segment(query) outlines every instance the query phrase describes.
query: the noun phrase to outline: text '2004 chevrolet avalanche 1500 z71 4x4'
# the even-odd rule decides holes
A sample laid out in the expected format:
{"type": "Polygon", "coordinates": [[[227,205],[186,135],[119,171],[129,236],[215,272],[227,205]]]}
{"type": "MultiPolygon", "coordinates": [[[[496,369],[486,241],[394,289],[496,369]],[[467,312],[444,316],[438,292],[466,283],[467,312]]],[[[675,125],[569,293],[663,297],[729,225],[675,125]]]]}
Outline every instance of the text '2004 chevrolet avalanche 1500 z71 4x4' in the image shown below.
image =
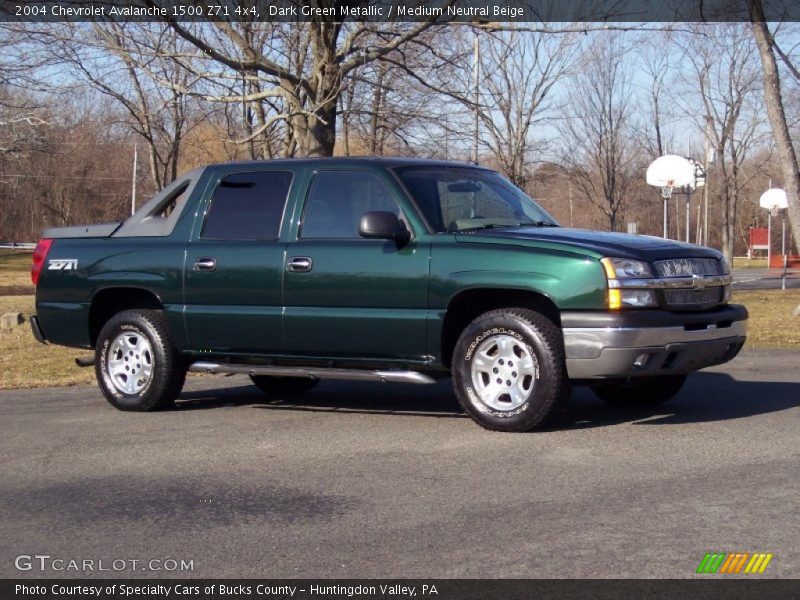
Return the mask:
{"type": "Polygon", "coordinates": [[[33,257],[37,315],[30,320],[38,340],[96,350],[94,365],[101,392],[117,409],[141,411],[169,407],[180,392],[187,371],[246,374],[267,394],[298,394],[309,390],[322,378],[424,383],[451,376],[462,407],[482,426],[494,430],[525,431],[540,427],[563,408],[573,383],[587,384],[607,402],[653,404],[668,400],[679,391],[688,373],[733,359],[745,342],[746,309],[729,303],[731,277],[723,257],[715,250],[656,238],[561,228],[540,206],[494,171],[473,165],[439,161],[347,158],[232,163],[208,166],[182,176],[122,223],[45,230],[33,257]]]}

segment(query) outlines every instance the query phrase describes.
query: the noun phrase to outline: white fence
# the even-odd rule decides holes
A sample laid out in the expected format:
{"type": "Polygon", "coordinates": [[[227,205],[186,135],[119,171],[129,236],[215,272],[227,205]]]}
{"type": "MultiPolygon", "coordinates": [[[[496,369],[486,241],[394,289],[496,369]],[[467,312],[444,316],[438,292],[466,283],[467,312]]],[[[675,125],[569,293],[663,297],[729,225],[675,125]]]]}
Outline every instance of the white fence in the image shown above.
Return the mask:
{"type": "Polygon", "coordinates": [[[19,243],[13,242],[11,243],[0,243],[0,249],[23,250],[31,250],[35,249],[36,245],[35,243],[19,243]]]}

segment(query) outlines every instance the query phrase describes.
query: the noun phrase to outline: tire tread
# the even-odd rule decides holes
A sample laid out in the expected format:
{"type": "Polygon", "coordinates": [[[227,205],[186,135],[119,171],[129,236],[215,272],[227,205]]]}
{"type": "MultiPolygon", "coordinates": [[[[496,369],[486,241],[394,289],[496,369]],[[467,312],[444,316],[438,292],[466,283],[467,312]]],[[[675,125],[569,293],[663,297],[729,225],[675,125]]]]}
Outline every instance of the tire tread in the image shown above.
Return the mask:
{"type": "Polygon", "coordinates": [[[146,412],[170,408],[181,391],[184,385],[187,371],[185,362],[177,350],[171,330],[162,311],[149,309],[131,309],[117,313],[105,323],[98,337],[95,365],[99,386],[107,400],[118,409],[128,411],[146,412]],[[108,330],[124,322],[135,322],[141,319],[148,324],[155,338],[156,345],[160,346],[163,357],[160,380],[152,383],[161,387],[160,391],[149,395],[137,404],[121,404],[106,388],[102,377],[99,354],[102,342],[108,335],[108,330]]]}
{"type": "MultiPolygon", "coordinates": [[[[456,345],[457,350],[461,345],[463,336],[473,324],[496,318],[515,318],[522,321],[539,334],[542,343],[551,359],[550,376],[556,383],[555,388],[539,406],[537,411],[516,423],[504,423],[502,428],[481,418],[475,418],[469,402],[461,391],[458,385],[454,385],[458,402],[467,414],[473,415],[475,421],[483,428],[495,431],[523,432],[544,427],[565,411],[571,388],[567,375],[562,333],[560,329],[549,319],[540,313],[529,309],[518,307],[495,309],[479,315],[462,333],[456,345]]],[[[459,354],[456,350],[453,354],[453,365],[451,370],[454,374],[459,354]]]]}

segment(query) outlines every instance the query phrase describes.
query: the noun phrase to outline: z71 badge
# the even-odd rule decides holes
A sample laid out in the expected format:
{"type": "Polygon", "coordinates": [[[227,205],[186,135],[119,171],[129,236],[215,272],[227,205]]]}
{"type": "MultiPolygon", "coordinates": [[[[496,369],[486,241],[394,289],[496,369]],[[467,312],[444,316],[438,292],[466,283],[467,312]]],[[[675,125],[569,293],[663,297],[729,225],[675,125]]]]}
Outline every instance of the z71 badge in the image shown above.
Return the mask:
{"type": "Polygon", "coordinates": [[[78,259],[53,259],[48,261],[49,265],[47,270],[76,270],[78,266],[78,259]]]}

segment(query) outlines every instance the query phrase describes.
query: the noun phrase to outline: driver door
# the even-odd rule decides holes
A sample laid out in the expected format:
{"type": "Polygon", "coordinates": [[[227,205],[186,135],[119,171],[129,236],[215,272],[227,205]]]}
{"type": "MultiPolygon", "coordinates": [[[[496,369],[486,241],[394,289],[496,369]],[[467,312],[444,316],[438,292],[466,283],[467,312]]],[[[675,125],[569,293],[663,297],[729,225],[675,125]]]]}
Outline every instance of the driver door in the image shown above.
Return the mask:
{"type": "Polygon", "coordinates": [[[394,241],[365,239],[358,232],[361,216],[368,211],[390,211],[404,219],[399,188],[383,174],[348,169],[320,170],[315,173],[305,203],[296,238],[287,245],[286,271],[284,277],[284,329],[289,353],[320,357],[378,359],[423,360],[426,353],[426,320],[428,309],[429,244],[419,244],[414,238],[399,247],[394,241]]]}

